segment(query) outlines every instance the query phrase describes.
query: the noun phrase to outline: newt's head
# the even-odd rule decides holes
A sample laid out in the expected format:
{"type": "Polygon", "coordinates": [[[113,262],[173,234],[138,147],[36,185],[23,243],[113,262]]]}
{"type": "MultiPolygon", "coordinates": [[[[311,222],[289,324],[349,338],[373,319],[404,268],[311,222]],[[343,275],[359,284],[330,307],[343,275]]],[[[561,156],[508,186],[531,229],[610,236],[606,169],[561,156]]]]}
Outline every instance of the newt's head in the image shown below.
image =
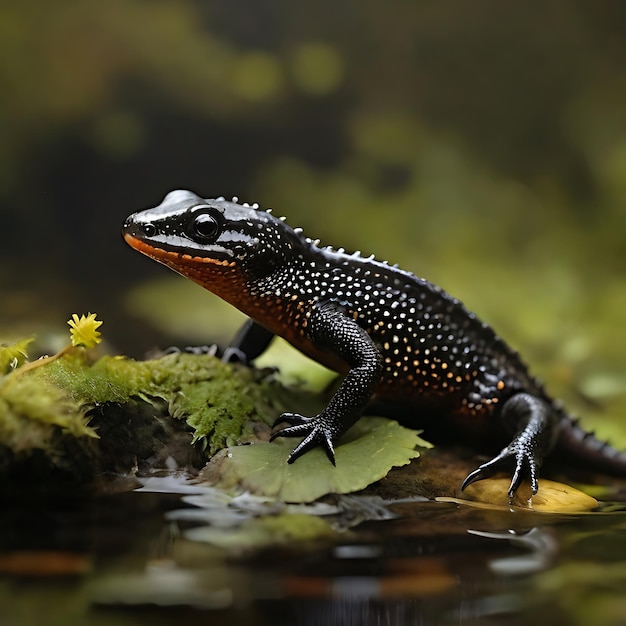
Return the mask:
{"type": "Polygon", "coordinates": [[[253,206],[243,205],[223,199],[204,199],[189,191],[179,190],[169,193],[157,207],[135,213],[128,217],[123,228],[123,237],[130,246],[198,283],[231,302],[250,281],[271,274],[279,265],[287,263],[301,243],[300,237],[287,225],[267,212],[253,206]]]}

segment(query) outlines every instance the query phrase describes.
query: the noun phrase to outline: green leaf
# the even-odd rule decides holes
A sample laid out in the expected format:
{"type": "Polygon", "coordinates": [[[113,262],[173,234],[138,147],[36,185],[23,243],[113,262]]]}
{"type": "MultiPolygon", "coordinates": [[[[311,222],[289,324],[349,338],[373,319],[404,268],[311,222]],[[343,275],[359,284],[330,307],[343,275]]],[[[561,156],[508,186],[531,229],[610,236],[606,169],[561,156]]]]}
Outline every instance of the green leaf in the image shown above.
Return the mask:
{"type": "Polygon", "coordinates": [[[420,438],[418,432],[400,426],[397,422],[383,418],[368,417],[360,419],[346,434],[336,449],[336,467],[331,464],[322,449],[317,448],[310,451],[293,464],[288,464],[287,459],[297,440],[291,439],[281,439],[271,443],[261,442],[246,446],[239,446],[228,448],[225,455],[215,463],[220,463],[218,485],[227,488],[238,487],[256,494],[260,494],[288,502],[309,502],[329,493],[348,493],[361,490],[387,475],[391,468],[408,464],[410,460],[419,456],[416,446],[432,447],[420,438]]]}

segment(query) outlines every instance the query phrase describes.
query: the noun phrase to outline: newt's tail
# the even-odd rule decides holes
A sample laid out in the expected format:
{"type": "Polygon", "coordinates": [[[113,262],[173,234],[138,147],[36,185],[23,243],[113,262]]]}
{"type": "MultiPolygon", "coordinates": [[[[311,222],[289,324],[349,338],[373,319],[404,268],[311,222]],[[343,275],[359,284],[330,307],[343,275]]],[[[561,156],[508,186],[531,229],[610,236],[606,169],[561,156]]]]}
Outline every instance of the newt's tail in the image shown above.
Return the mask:
{"type": "Polygon", "coordinates": [[[565,457],[569,460],[588,463],[590,467],[611,475],[626,476],[626,451],[617,450],[608,443],[597,438],[594,433],[584,430],[575,419],[564,417],[559,424],[559,432],[555,449],[556,453],[565,457]]]}

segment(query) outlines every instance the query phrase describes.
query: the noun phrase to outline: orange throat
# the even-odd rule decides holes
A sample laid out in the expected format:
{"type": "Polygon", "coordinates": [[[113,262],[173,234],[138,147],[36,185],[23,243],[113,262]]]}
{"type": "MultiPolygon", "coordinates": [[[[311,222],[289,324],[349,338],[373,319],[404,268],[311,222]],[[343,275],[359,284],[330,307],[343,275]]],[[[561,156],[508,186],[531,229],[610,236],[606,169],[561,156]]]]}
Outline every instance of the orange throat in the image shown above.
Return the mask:
{"type": "Polygon", "coordinates": [[[224,261],[165,250],[146,243],[131,235],[124,234],[125,241],[133,248],[193,281],[229,303],[268,329],[284,338],[310,357],[337,371],[347,371],[347,366],[342,360],[333,357],[330,352],[320,349],[307,339],[298,327],[297,320],[306,314],[305,303],[296,299],[284,300],[278,297],[270,296],[261,297],[252,294],[241,267],[234,261],[224,261]]]}
{"type": "Polygon", "coordinates": [[[124,233],[124,239],[132,248],[186,277],[240,309],[247,299],[248,288],[236,261],[221,260],[208,257],[196,256],[185,253],[166,250],[149,244],[129,234],[124,233]]]}

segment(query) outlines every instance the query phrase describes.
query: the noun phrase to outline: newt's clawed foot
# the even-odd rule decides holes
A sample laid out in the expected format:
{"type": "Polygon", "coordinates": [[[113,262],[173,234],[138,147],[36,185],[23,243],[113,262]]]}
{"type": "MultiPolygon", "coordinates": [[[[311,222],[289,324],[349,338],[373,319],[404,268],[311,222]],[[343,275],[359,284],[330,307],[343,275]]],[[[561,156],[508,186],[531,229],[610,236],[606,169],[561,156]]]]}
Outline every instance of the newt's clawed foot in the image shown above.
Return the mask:
{"type": "Polygon", "coordinates": [[[301,443],[292,451],[288,459],[288,463],[292,463],[308,451],[320,445],[324,448],[329,459],[334,466],[335,462],[333,436],[334,430],[331,424],[320,415],[313,417],[306,417],[296,413],[284,413],[275,421],[274,426],[282,422],[286,422],[293,425],[282,429],[272,434],[270,441],[278,437],[305,437],[301,443]]]}
{"type": "Polygon", "coordinates": [[[501,453],[489,461],[481,465],[467,476],[462,485],[461,489],[463,490],[472,483],[491,477],[500,467],[514,466],[513,474],[508,493],[509,498],[513,498],[517,490],[525,478],[529,480],[533,496],[538,492],[538,480],[537,476],[540,460],[536,455],[531,447],[521,442],[514,440],[509,446],[503,449],[501,453]]]}

